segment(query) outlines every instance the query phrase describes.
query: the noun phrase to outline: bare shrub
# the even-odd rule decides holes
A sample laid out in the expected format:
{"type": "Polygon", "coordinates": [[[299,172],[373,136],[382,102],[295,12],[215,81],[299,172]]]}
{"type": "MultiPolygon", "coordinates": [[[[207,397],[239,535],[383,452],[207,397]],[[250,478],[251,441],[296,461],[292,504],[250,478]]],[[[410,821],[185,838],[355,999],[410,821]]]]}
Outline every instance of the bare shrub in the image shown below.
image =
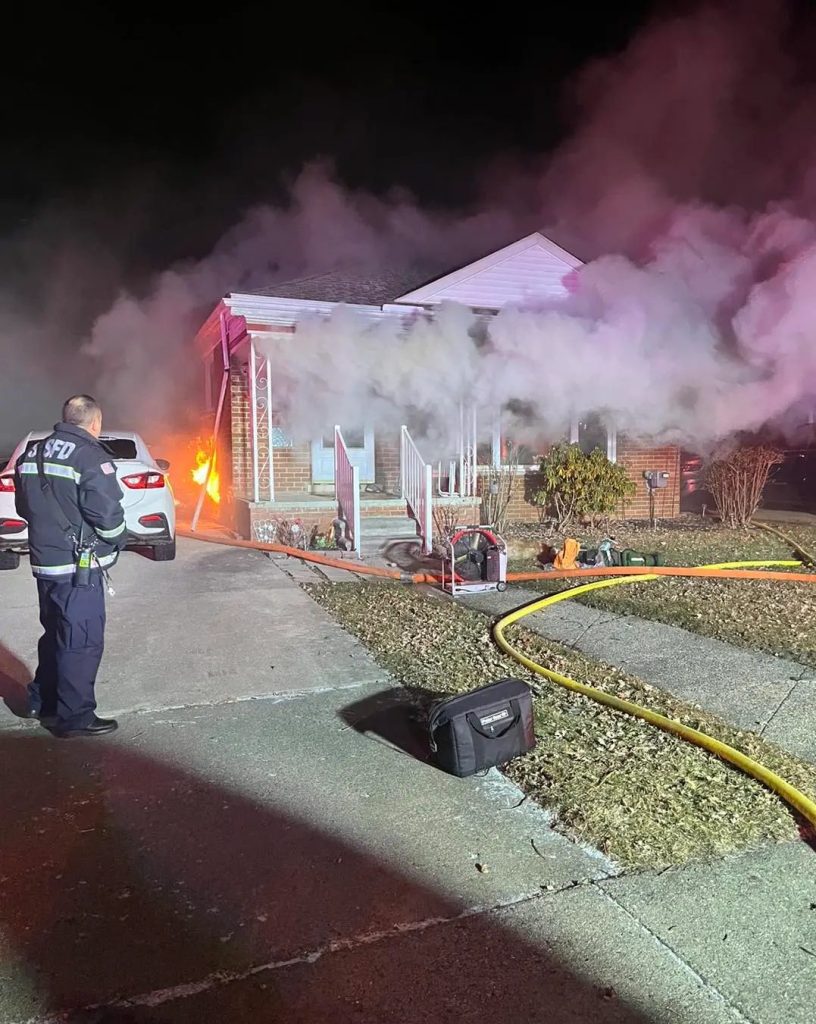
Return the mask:
{"type": "Polygon", "coordinates": [[[456,532],[460,522],[460,510],[456,505],[437,504],[433,505],[433,517],[435,537],[435,542],[444,546],[451,535],[456,532]]]}
{"type": "Polygon", "coordinates": [[[706,474],[706,485],[712,495],[716,507],[724,525],[734,529],[747,527],[758,507],[766,484],[773,469],[783,461],[782,453],[770,446],[757,445],[739,447],[715,456],[709,464],[706,474]]]}
{"type": "Polygon", "coordinates": [[[515,481],[518,474],[518,449],[514,447],[509,453],[507,461],[497,466],[491,464],[483,478],[483,491],[481,497],[481,511],[483,524],[491,526],[497,533],[503,534],[507,527],[510,507],[515,481]]]}

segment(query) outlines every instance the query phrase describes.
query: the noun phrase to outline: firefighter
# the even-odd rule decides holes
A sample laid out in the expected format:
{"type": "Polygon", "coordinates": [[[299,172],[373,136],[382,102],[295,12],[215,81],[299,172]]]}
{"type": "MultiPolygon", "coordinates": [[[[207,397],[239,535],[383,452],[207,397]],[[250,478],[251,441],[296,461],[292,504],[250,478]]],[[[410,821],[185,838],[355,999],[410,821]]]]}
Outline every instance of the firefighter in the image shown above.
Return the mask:
{"type": "Polygon", "coordinates": [[[126,529],[121,500],[122,494],[110,456],[98,441],[102,424],[101,408],[91,396],[79,395],[68,399],[62,409],[62,420],[47,439],[30,443],[15,465],[16,508],[19,515],[28,522],[30,562],[38,587],[40,621],[44,631],[38,646],[38,666],[29,690],[29,713],[60,738],[106,734],[117,729],[117,721],[96,716],[95,682],[104,647],[106,574],[126,541],[126,529]]]}

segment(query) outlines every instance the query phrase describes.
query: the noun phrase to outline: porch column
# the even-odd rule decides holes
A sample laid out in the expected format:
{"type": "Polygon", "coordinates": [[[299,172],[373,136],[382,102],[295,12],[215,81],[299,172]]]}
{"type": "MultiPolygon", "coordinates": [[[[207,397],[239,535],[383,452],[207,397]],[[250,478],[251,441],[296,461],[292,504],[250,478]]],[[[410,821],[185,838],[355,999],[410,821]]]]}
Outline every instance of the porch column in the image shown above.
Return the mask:
{"type": "Polygon", "coordinates": [[[272,408],[271,365],[271,359],[267,356],[266,363],[266,398],[267,402],[266,409],[267,422],[268,452],[269,465],[268,472],[268,485],[269,501],[274,502],[275,498],[273,445],[272,408]]]}
{"type": "Polygon", "coordinates": [[[252,443],[253,491],[253,500],[256,504],[259,500],[259,468],[257,404],[258,400],[257,387],[257,360],[254,341],[250,339],[250,357],[249,366],[250,388],[250,408],[252,443]]]}
{"type": "Polygon", "coordinates": [[[501,467],[501,413],[497,412],[493,420],[491,440],[491,457],[492,467],[495,469],[501,467]]]}

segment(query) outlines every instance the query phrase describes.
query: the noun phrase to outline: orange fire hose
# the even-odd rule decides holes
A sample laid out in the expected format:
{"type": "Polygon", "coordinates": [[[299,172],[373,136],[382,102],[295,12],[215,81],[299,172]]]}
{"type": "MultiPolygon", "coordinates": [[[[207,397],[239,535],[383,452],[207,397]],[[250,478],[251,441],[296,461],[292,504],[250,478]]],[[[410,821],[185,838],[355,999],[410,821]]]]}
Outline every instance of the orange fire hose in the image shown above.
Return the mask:
{"type": "Polygon", "coordinates": [[[411,574],[394,569],[363,565],[356,562],[333,558],[314,552],[278,544],[234,539],[192,530],[177,526],[176,535],[221,545],[283,554],[301,560],[360,574],[412,583],[437,583],[437,577],[423,573],[411,574]]]}
{"type": "MultiPolygon", "coordinates": [[[[726,563],[730,568],[656,566],[652,567],[596,567],[585,569],[519,572],[506,574],[508,582],[586,578],[605,576],[640,576],[695,577],[726,579],[816,583],[816,573],[764,571],[732,567],[738,565],[747,566],[767,564],[763,562],[726,563]]],[[[302,560],[359,574],[414,584],[440,583],[440,575],[431,573],[409,573],[396,569],[364,565],[356,561],[334,558],[318,553],[271,543],[234,539],[178,527],[177,535],[221,545],[283,554],[302,560]]],[[[802,564],[798,561],[776,562],[794,568],[802,564]]]]}

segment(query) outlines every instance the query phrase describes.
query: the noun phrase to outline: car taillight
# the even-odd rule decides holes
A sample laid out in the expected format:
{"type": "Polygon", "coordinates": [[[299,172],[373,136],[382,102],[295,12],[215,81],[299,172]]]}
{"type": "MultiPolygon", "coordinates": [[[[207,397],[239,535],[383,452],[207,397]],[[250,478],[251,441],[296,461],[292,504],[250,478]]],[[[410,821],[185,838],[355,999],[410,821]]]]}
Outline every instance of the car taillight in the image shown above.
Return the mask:
{"type": "Polygon", "coordinates": [[[139,518],[139,524],[149,527],[154,526],[163,526],[165,521],[163,514],[149,514],[151,515],[146,515],[139,518]]]}
{"type": "Polygon", "coordinates": [[[0,476],[0,492],[11,493],[15,492],[14,476],[8,475],[6,476],[0,476]]]}
{"type": "Polygon", "coordinates": [[[129,489],[152,489],[163,488],[165,484],[164,474],[147,472],[122,477],[121,480],[129,489]]]}
{"type": "Polygon", "coordinates": [[[27,525],[25,521],[17,519],[0,519],[0,530],[8,532],[19,532],[25,529],[27,525]]]}

